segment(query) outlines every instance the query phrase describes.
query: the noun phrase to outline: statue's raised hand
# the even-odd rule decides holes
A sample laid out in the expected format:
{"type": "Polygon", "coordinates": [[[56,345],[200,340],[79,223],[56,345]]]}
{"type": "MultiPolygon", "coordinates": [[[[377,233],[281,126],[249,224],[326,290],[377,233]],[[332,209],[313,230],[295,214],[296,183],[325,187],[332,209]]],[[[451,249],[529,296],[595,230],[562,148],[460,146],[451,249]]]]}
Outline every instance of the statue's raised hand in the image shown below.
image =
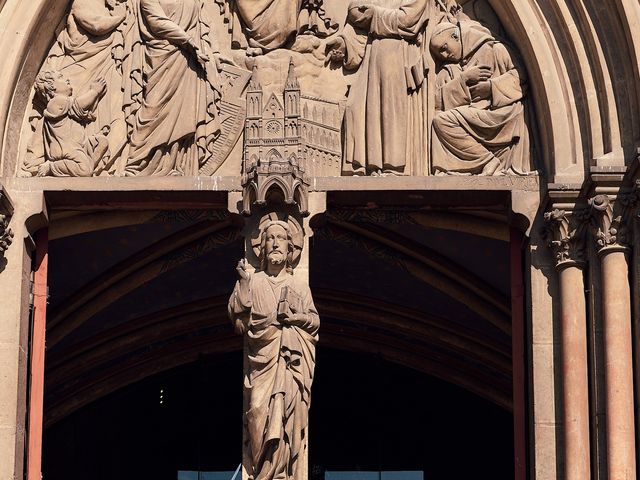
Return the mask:
{"type": "Polygon", "coordinates": [[[197,62],[200,67],[206,72],[206,65],[210,60],[209,56],[203,51],[193,39],[190,39],[186,45],[188,51],[193,57],[197,62]]]}
{"type": "Polygon", "coordinates": [[[248,261],[244,258],[237,263],[236,270],[239,276],[239,280],[242,282],[245,281],[249,281],[251,277],[251,273],[248,270],[248,261]]]}
{"type": "Polygon", "coordinates": [[[236,269],[239,278],[238,285],[238,294],[242,302],[246,305],[250,300],[250,286],[251,274],[248,269],[249,264],[247,260],[243,258],[237,263],[236,269]]]}

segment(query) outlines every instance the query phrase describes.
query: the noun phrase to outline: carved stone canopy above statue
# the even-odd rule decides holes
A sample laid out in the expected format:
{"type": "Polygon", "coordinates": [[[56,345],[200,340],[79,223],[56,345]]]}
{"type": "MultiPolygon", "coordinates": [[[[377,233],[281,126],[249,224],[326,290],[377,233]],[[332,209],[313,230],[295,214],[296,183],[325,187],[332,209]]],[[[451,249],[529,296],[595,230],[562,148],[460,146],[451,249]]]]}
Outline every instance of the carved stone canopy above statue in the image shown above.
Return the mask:
{"type": "Polygon", "coordinates": [[[467,1],[462,8],[453,0],[354,0],[346,5],[338,0],[310,0],[294,3],[283,0],[74,0],[37,77],[31,110],[26,117],[31,133],[24,143],[18,175],[62,177],[117,176],[241,176],[258,205],[272,186],[278,185],[288,202],[297,202],[304,211],[304,192],[311,177],[350,175],[523,175],[535,173],[529,145],[529,112],[525,71],[486,0],[467,1]],[[444,51],[442,45],[457,46],[455,52],[444,51]]]}

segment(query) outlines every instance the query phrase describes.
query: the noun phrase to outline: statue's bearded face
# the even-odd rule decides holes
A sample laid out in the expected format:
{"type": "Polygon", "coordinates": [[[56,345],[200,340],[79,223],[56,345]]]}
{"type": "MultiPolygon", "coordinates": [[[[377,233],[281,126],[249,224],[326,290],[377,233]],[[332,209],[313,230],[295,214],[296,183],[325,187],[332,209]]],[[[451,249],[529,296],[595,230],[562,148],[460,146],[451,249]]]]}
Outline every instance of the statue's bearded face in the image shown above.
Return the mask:
{"type": "Polygon", "coordinates": [[[272,225],[267,230],[265,234],[265,251],[268,262],[272,264],[281,264],[285,262],[288,254],[289,244],[286,229],[279,225],[272,225]]]}

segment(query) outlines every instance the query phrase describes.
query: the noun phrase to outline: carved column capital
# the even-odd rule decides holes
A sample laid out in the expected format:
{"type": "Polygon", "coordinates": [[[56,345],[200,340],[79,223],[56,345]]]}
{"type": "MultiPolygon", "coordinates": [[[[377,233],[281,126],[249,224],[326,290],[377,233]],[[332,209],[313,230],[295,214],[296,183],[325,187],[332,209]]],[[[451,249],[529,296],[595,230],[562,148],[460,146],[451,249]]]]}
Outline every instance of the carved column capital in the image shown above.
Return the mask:
{"type": "Polygon", "coordinates": [[[0,184],[0,259],[12,243],[14,234],[9,227],[9,225],[13,212],[13,206],[7,194],[0,184]]]}
{"type": "Polygon", "coordinates": [[[624,192],[616,195],[602,194],[597,195],[588,200],[591,210],[591,222],[592,232],[596,241],[599,255],[615,251],[626,251],[630,248],[632,231],[629,225],[629,218],[634,206],[637,202],[637,192],[624,192]]]}
{"type": "Polygon", "coordinates": [[[588,219],[588,211],[582,207],[570,209],[560,209],[556,208],[544,214],[545,224],[545,234],[549,246],[552,250],[555,256],[556,262],[556,268],[561,269],[571,266],[575,266],[581,268],[586,264],[586,234],[588,219]]]}

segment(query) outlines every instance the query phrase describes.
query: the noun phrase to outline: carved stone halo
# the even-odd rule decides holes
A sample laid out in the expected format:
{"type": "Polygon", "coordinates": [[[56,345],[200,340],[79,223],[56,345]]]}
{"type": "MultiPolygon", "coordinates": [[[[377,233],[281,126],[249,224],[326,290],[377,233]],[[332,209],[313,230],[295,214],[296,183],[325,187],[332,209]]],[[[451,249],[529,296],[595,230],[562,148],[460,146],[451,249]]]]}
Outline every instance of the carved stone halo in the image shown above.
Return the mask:
{"type": "Polygon", "coordinates": [[[261,238],[262,234],[268,223],[274,221],[282,221],[288,224],[292,234],[293,251],[289,259],[290,266],[294,268],[298,265],[304,244],[304,230],[300,223],[291,215],[280,212],[272,212],[261,217],[257,230],[253,232],[251,239],[251,246],[256,258],[260,258],[261,238]]]}

